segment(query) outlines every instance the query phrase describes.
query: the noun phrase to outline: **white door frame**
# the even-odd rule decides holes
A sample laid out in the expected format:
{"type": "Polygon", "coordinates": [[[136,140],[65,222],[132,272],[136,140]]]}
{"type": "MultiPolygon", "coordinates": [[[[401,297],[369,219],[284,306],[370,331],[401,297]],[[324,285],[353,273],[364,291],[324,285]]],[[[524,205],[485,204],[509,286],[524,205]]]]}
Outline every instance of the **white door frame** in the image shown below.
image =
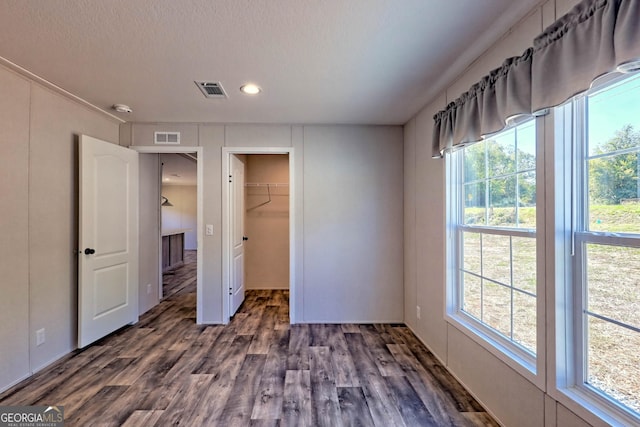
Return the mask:
{"type": "MultiPolygon", "coordinates": [[[[197,295],[196,308],[196,320],[197,324],[203,324],[203,311],[202,306],[203,302],[202,289],[202,280],[203,276],[202,272],[203,262],[203,174],[203,147],[193,146],[168,146],[164,147],[154,146],[131,146],[130,148],[140,153],[151,154],[167,154],[190,153],[196,153],[197,157],[197,264],[196,291],[197,295]]],[[[161,283],[162,281],[162,239],[160,239],[160,247],[158,265],[161,283]]]]}
{"type": "Polygon", "coordinates": [[[223,311],[223,323],[227,324],[230,320],[229,294],[231,261],[232,257],[232,243],[230,226],[231,204],[229,186],[228,187],[229,177],[230,156],[234,154],[238,155],[265,154],[283,154],[288,155],[289,165],[289,244],[290,248],[289,257],[289,303],[290,323],[294,324],[295,314],[295,244],[295,188],[294,147],[222,147],[222,224],[223,233],[222,238],[222,289],[223,311]]]}

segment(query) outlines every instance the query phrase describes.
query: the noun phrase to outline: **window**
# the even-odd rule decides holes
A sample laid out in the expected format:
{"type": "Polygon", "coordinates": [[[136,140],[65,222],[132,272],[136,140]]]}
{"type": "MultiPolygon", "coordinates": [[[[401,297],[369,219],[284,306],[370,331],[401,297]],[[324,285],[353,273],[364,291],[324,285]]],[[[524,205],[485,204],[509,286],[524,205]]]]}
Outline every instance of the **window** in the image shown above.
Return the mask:
{"type": "Polygon", "coordinates": [[[571,199],[573,215],[570,222],[573,228],[567,248],[573,253],[573,269],[568,278],[567,289],[573,290],[573,339],[576,344],[574,363],[575,387],[603,406],[632,416],[637,423],[640,413],[640,126],[640,75],[609,78],[608,82],[573,101],[574,122],[576,126],[574,134],[574,182],[571,199]]]}
{"type": "Polygon", "coordinates": [[[537,335],[537,299],[536,176],[536,119],[530,118],[525,122],[447,155],[448,177],[448,227],[449,231],[447,313],[449,319],[473,334],[484,345],[488,344],[491,350],[497,349],[532,372],[536,373],[537,335]]]}

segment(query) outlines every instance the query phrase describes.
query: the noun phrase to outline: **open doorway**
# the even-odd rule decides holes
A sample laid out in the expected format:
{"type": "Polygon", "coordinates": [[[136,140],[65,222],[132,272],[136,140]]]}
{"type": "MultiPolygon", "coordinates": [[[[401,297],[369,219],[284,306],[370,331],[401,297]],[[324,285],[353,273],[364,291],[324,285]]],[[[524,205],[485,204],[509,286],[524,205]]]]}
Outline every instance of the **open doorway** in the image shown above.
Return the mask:
{"type": "Polygon", "coordinates": [[[245,183],[245,231],[248,238],[246,252],[246,289],[289,290],[289,156],[282,154],[252,154],[244,156],[246,160],[245,183]]]}
{"type": "MultiPolygon", "coordinates": [[[[187,228],[194,232],[196,248],[195,252],[195,266],[196,274],[195,278],[196,292],[196,323],[203,324],[202,313],[202,306],[203,302],[202,293],[202,244],[203,226],[202,222],[203,214],[203,190],[202,147],[170,147],[148,146],[135,146],[131,148],[142,154],[153,154],[157,156],[157,166],[155,201],[157,208],[157,219],[153,219],[153,224],[146,224],[155,230],[146,234],[152,234],[156,237],[148,240],[157,248],[154,264],[157,272],[156,293],[155,305],[162,298],[163,288],[163,235],[160,219],[162,209],[168,208],[160,205],[166,201],[161,197],[165,196],[170,203],[175,204],[169,196],[172,192],[166,194],[161,183],[162,178],[160,155],[171,154],[189,155],[189,162],[195,162],[196,172],[196,210],[195,231],[192,222],[187,228]]],[[[153,293],[151,284],[146,284],[141,293],[153,293]]],[[[148,217],[140,216],[140,225],[151,222],[148,217]]],[[[184,247],[184,239],[182,244],[174,242],[177,248],[184,247]]],[[[186,161],[186,157],[180,156],[186,161]]],[[[179,200],[174,197],[175,202],[179,200]]],[[[168,177],[171,178],[171,171],[168,177]]]]}
{"type": "Polygon", "coordinates": [[[162,283],[159,289],[159,299],[161,300],[182,291],[195,283],[197,274],[197,155],[190,153],[161,153],[159,157],[161,174],[160,187],[161,191],[160,210],[162,283]]]}
{"type": "Polygon", "coordinates": [[[292,303],[295,291],[293,262],[294,246],[294,220],[293,163],[292,148],[223,148],[223,175],[228,184],[223,186],[223,236],[223,289],[228,297],[223,299],[224,319],[227,323],[240,306],[245,292],[251,295],[258,293],[279,292],[289,296],[289,320],[294,319],[292,303]]]}

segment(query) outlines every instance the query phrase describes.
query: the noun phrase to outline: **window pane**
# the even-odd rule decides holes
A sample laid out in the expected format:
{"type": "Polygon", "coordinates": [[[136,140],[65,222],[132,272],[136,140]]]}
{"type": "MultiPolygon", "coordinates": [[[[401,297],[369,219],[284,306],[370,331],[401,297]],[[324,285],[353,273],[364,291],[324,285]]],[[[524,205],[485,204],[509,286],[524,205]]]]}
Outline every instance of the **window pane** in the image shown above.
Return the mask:
{"type": "Polygon", "coordinates": [[[536,177],[535,172],[525,172],[518,175],[518,207],[518,227],[534,229],[536,228],[536,177]]]}
{"type": "Polygon", "coordinates": [[[588,160],[589,172],[589,230],[597,231],[640,233],[640,181],[638,172],[640,167],[640,157],[638,152],[634,152],[588,160]]]}
{"type": "Polygon", "coordinates": [[[516,139],[518,159],[517,162],[518,171],[529,170],[535,170],[536,158],[536,146],[535,141],[536,137],[535,132],[535,121],[530,121],[516,128],[517,134],[517,141],[516,139]]]}
{"type": "Polygon", "coordinates": [[[519,343],[532,352],[536,353],[536,298],[520,292],[513,291],[513,309],[514,313],[513,330],[513,340],[519,343]]]}
{"type": "Polygon", "coordinates": [[[536,293],[536,241],[534,238],[512,237],[513,267],[513,287],[524,290],[535,295],[536,293]]]}
{"type": "Polygon", "coordinates": [[[510,288],[484,280],[482,305],[483,311],[483,322],[510,338],[511,336],[511,292],[510,288]]]}
{"type": "MultiPolygon", "coordinates": [[[[451,182],[462,183],[446,189],[458,211],[451,213],[450,220],[454,222],[460,237],[448,253],[457,255],[459,259],[451,261],[459,268],[455,277],[449,277],[448,292],[456,292],[455,307],[448,307],[450,313],[464,312],[478,321],[472,323],[490,335],[498,333],[505,339],[500,341],[510,347],[527,360],[521,360],[530,368],[532,359],[520,351],[524,348],[535,354],[536,318],[535,304],[536,272],[536,238],[519,238],[518,268],[520,285],[523,289],[519,300],[516,337],[513,330],[514,326],[512,272],[511,229],[519,228],[536,229],[536,127],[534,119],[513,128],[500,132],[481,142],[466,147],[451,154],[451,182]]],[[[522,234],[514,230],[512,234],[522,234]]]]}
{"type": "MultiPolygon", "coordinates": [[[[606,245],[586,244],[588,311],[595,313],[640,329],[640,249],[606,245]]],[[[640,352],[640,347],[635,351],[640,352]]],[[[638,390],[640,393],[640,382],[638,390]]]]}
{"type": "Polygon", "coordinates": [[[478,180],[484,179],[486,166],[485,155],[485,142],[479,142],[464,149],[464,182],[466,183],[478,180]]]}
{"type": "Polygon", "coordinates": [[[496,177],[514,173],[516,169],[515,164],[515,129],[510,129],[486,141],[487,146],[488,166],[489,177],[496,177]]]}
{"type": "Polygon", "coordinates": [[[640,334],[605,321],[589,316],[588,325],[587,374],[587,382],[635,411],[640,413],[640,334]]]}
{"type": "Polygon", "coordinates": [[[482,259],[483,277],[491,279],[507,285],[511,284],[511,261],[510,236],[495,235],[483,234],[482,241],[482,259]]]}
{"type": "Polygon", "coordinates": [[[485,197],[485,183],[483,180],[482,182],[464,185],[464,223],[472,225],[475,224],[485,224],[486,220],[485,197]]]}
{"type": "Polygon", "coordinates": [[[516,176],[511,176],[506,178],[494,179],[489,181],[489,225],[496,226],[516,226],[516,211],[515,206],[516,194],[515,190],[516,184],[516,176]]]}
{"type": "Polygon", "coordinates": [[[466,312],[479,320],[482,318],[481,313],[481,299],[482,295],[481,290],[481,285],[482,281],[480,278],[470,274],[464,273],[463,276],[463,295],[462,310],[466,312]]]}
{"type": "Polygon", "coordinates": [[[462,233],[463,243],[463,265],[464,270],[481,275],[481,234],[464,232],[462,233]]]}
{"type": "MultiPolygon", "coordinates": [[[[588,97],[588,151],[590,156],[594,154],[614,151],[616,143],[610,144],[618,135],[620,131],[624,131],[627,126],[632,126],[636,132],[640,129],[640,86],[640,74],[628,78],[623,81],[608,87],[599,92],[588,97]]],[[[638,142],[636,139],[636,147],[638,142]]]]}

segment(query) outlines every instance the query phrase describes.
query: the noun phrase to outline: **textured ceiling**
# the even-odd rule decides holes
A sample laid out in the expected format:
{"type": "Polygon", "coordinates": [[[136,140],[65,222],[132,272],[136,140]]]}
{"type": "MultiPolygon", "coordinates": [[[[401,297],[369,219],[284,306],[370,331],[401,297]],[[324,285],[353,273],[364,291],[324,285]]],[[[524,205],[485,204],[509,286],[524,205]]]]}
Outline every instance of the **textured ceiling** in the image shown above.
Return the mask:
{"type": "Polygon", "coordinates": [[[131,114],[113,113],[126,121],[301,123],[403,124],[494,41],[536,4],[539,0],[46,0],[0,0],[0,57],[105,110],[115,103],[128,104],[135,111],[131,114]],[[194,80],[220,81],[229,95],[227,100],[206,99],[194,84],[194,80]],[[258,97],[247,97],[237,89],[247,81],[257,82],[264,90],[258,97]]]}
{"type": "Polygon", "coordinates": [[[195,153],[187,155],[179,154],[160,154],[160,160],[162,164],[162,181],[163,185],[197,185],[197,161],[193,158],[189,158],[190,155],[195,157],[195,153]]]}

